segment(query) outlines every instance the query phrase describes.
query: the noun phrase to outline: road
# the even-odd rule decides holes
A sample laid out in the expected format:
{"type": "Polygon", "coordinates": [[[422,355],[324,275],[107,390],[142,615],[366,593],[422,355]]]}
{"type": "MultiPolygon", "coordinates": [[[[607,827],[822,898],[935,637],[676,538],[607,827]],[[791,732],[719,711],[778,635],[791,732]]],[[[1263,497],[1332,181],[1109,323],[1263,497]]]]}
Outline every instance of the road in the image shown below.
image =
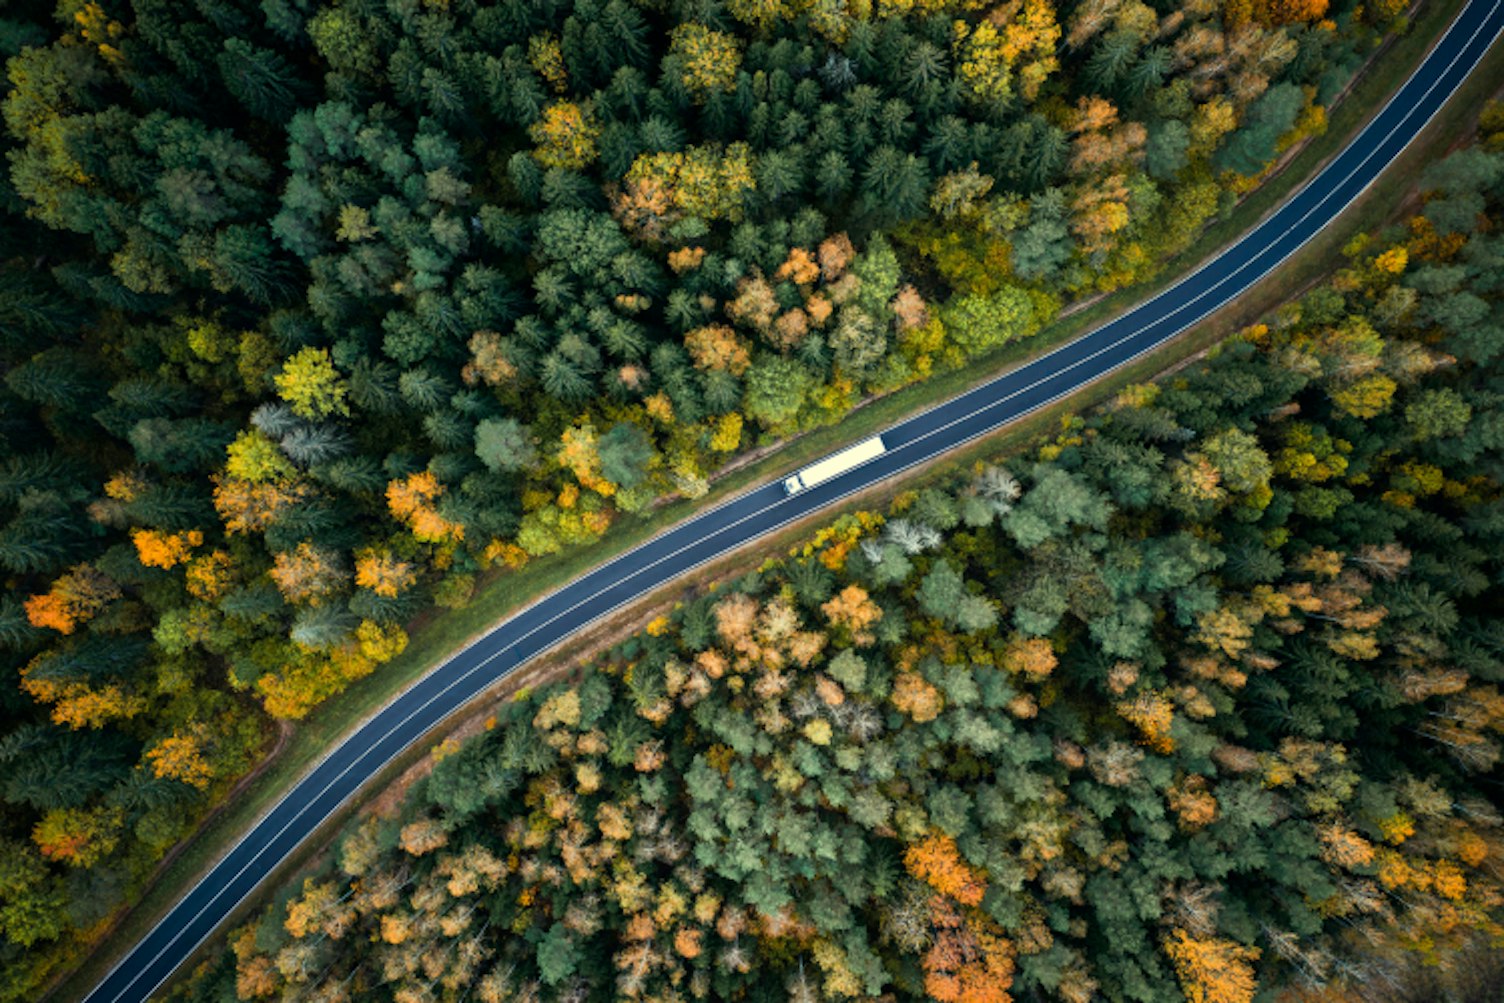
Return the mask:
{"type": "Polygon", "coordinates": [[[1504,26],[1504,0],[1471,0],[1423,64],[1352,143],[1275,212],[1200,269],[1120,317],[1023,366],[883,432],[889,452],[840,477],[788,498],[778,482],[750,491],[680,524],[531,605],[429,673],[346,739],[284,796],[86,997],[87,1003],[134,1003],[145,1000],[196,950],[275,867],[382,767],[453,711],[544,649],[626,603],[707,562],[872,484],[906,470],[1038,409],[1155,349],[1228,303],[1286,260],[1353,201],[1408,144],[1476,65],[1504,26]]]}

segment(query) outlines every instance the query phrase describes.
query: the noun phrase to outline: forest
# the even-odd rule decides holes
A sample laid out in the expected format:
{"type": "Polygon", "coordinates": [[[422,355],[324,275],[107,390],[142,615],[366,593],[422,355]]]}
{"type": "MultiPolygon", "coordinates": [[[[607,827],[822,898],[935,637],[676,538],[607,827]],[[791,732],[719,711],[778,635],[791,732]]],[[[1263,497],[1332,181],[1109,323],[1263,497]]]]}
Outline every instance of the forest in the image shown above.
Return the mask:
{"type": "Polygon", "coordinates": [[[1019,454],[951,469],[875,508],[847,512],[741,577],[710,586],[565,679],[503,701],[474,739],[442,742],[398,809],[359,814],[319,866],[284,888],[172,997],[178,1003],[290,999],[320,1001],[854,1000],[1403,1003],[1498,999],[1504,938],[1504,828],[1498,779],[1504,728],[1504,621],[1500,621],[1504,541],[1504,106],[1485,109],[1482,142],[1433,165],[1422,180],[1430,194],[1413,219],[1350,241],[1336,275],[1186,369],[1128,389],[1019,454]]]}
{"type": "MultiPolygon", "coordinates": [[[[267,753],[277,731],[403,651],[419,613],[465,605],[478,586],[536,559],[601,540],[615,521],[645,516],[667,496],[700,497],[729,459],[840,418],[862,399],[984,360],[999,346],[1035,335],[1070,303],[1146,280],[1257,184],[1282,152],[1325,128],[1326,108],[1384,39],[1407,25],[1400,0],[879,0],[501,0],[8,0],[0,5],[4,177],[0,190],[0,650],[0,1000],[22,1000],[84,953],[172,847],[267,753]]],[[[1301,505],[1333,504],[1337,489],[1313,481],[1301,505]]]]}

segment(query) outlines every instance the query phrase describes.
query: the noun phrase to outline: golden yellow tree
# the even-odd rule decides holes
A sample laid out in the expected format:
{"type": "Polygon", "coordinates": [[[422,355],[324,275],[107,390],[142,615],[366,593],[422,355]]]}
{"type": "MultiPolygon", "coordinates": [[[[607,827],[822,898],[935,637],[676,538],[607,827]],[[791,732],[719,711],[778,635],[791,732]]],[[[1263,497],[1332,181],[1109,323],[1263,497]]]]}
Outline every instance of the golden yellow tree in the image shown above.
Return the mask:
{"type": "Polygon", "coordinates": [[[136,548],[139,561],[145,566],[170,569],[188,560],[194,549],[202,544],[204,538],[202,532],[195,530],[176,533],[168,533],[156,530],[138,529],[131,532],[132,540],[136,548]]]}
{"type": "Polygon", "coordinates": [[[674,28],[670,36],[670,54],[678,59],[680,70],[680,80],[686,91],[697,101],[702,101],[712,93],[728,93],[735,89],[741,58],[741,52],[735,37],[695,22],[686,22],[674,28]]]}
{"type": "Polygon", "coordinates": [[[1259,949],[1246,947],[1230,941],[1211,938],[1202,939],[1194,938],[1183,929],[1176,929],[1164,941],[1164,950],[1171,960],[1188,1003],[1250,1003],[1259,987],[1252,964],[1261,955],[1259,949]]]}
{"type": "Polygon", "coordinates": [[[205,757],[205,742],[201,728],[187,733],[177,729],[171,735],[158,741],[145,754],[155,777],[177,780],[202,790],[207,789],[214,776],[213,767],[205,757]]]}
{"type": "Polygon", "coordinates": [[[577,170],[591,163],[597,157],[597,143],[601,130],[588,104],[579,104],[567,101],[556,101],[545,108],[541,118],[529,128],[529,136],[536,145],[533,155],[543,167],[556,167],[577,170]]]}
{"type": "Polygon", "coordinates": [[[413,563],[396,557],[389,548],[372,548],[361,551],[356,557],[355,578],[357,586],[370,589],[377,595],[389,598],[397,596],[416,582],[416,567],[413,563]]]}

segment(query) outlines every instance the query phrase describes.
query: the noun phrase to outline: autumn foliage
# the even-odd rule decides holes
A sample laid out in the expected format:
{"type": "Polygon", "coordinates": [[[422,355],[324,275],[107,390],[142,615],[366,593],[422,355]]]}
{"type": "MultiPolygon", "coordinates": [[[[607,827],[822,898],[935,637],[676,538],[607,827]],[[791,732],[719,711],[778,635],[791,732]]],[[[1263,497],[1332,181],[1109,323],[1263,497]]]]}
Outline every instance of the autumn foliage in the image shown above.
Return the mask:
{"type": "Polygon", "coordinates": [[[954,839],[942,833],[933,833],[905,849],[904,864],[908,872],[941,893],[966,906],[978,906],[987,888],[984,879],[962,859],[954,839]]]}

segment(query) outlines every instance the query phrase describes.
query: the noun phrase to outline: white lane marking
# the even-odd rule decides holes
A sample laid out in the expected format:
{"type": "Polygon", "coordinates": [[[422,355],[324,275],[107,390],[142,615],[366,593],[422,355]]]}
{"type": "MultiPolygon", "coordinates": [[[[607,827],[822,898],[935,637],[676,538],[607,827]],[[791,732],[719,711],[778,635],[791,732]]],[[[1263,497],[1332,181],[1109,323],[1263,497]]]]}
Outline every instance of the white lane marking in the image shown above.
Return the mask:
{"type": "MultiPolygon", "coordinates": [[[[186,927],[197,921],[225,892],[229,884],[240,879],[270,846],[277,840],[313,805],[378,746],[412,721],[439,698],[511,649],[559,619],[664,562],[686,551],[692,549],[792,499],[784,497],[727,525],[719,528],[707,536],[698,539],[605,586],[496,651],[452,681],[390,728],[376,742],[368,744],[363,752],[333,778],[271,837],[259,852],[221,885],[220,890],[202,907],[178,927],[178,933],[143,966],[143,971],[134,978],[112,1000],[118,1001],[145,973],[146,968],[150,968],[169,950],[186,931],[186,927]]],[[[1257,252],[1221,279],[1179,307],[1121,337],[1081,359],[1010,393],[1007,396],[988,403],[917,437],[885,455],[896,454],[963,422],[992,409],[1096,358],[1173,317],[1212,293],[1263,256],[1264,251],[1257,252]]],[[[1254,277],[1250,279],[1238,290],[1210,308],[1202,315],[1164,336],[1094,376],[1093,381],[1121,368],[1185,331],[1265,277],[1270,271],[1304,247],[1320,230],[1320,227],[1293,248],[1254,277]]],[[[1414,105],[1378,140],[1373,149],[1293,224],[1284,227],[1286,233],[1302,223],[1335,195],[1336,190],[1348,183],[1359,170],[1377,155],[1378,148],[1394,136],[1398,129],[1414,115],[1414,105]]],[[[1130,312],[1139,313],[1165,295],[1183,286],[1198,274],[1224,257],[1226,254],[1252,241],[1267,227],[1274,224],[1280,215],[1279,210],[1209,261],[1207,261],[1166,289],[1141,303],[1130,312]]],[[[765,486],[727,500],[686,522],[672,527],[598,568],[596,574],[620,562],[641,553],[664,535],[680,532],[721,510],[746,500],[765,486]]],[[[1015,370],[988,381],[957,398],[934,405],[902,423],[908,424],[941,407],[951,406],[957,399],[963,399],[1036,367],[1051,357],[1100,331],[1100,327],[1076,340],[1062,345],[1029,363],[1021,370],[1015,370]]],[[[1438,72],[1436,79],[1425,89],[1419,101],[1428,96],[1439,86],[1446,75],[1460,61],[1467,47],[1475,41],[1502,0],[1495,0],[1488,14],[1484,16],[1483,23],[1468,36],[1460,51],[1453,55],[1444,68],[1438,72]]],[[[1394,102],[1410,85],[1414,78],[1427,68],[1431,55],[1406,79],[1345,149],[1356,147],[1394,102]]],[[[452,664],[472,648],[490,637],[535,608],[555,597],[562,589],[541,598],[514,614],[505,621],[468,645],[449,659],[447,664],[452,664]]],[[[1011,422],[1074,393],[1079,387],[1072,387],[999,422],[998,424],[1011,422]]],[[[1301,186],[1285,200],[1285,206],[1293,203],[1314,184],[1325,177],[1325,170],[1301,186]]],[[[1374,184],[1382,169],[1374,174],[1374,176],[1333,214],[1334,219],[1374,184]]],[[[818,507],[827,507],[869,487],[863,482],[843,492],[818,507]]],[[[949,446],[944,451],[949,452],[990,432],[997,426],[991,425],[949,446]]],[[[581,624],[582,628],[591,624],[633,600],[636,596],[629,597],[581,624]]],[[[361,733],[358,732],[348,742],[341,744],[323,758],[317,768],[351,746],[361,733]]],[[[925,454],[884,476],[894,476],[932,458],[925,454]]],[[[1449,27],[1433,50],[1433,52],[1441,48],[1462,20],[1461,13],[1449,27]]],[[[764,535],[810,513],[798,512],[764,530],[764,535]]],[[[350,795],[344,797],[311,827],[315,829],[338,810],[350,795]]],[[[718,558],[722,550],[677,573],[682,575],[718,558]]],[[[101,981],[101,987],[122,965],[131,960],[134,952],[121,959],[101,981]]],[[[286,794],[267,812],[267,816],[274,814],[290,796],[297,793],[297,786],[286,794]]],[[[184,900],[192,896],[204,882],[215,876],[213,870],[182,897],[184,900]]],[[[1445,100],[1427,116],[1427,119],[1415,129],[1417,135],[1445,104],[1445,100]]],[[[1472,66],[1457,83],[1466,77],[1486,53],[1488,46],[1474,58],[1472,66]]],[[[189,951],[190,955],[212,935],[212,930],[202,936],[189,951]]],[[[231,907],[231,912],[256,890],[254,886],[245,893],[231,907]]],[[[158,981],[148,993],[148,996],[172,975],[170,971],[158,981]]],[[[370,772],[378,772],[394,757],[387,757],[370,772]]],[[[1401,152],[1413,141],[1414,135],[1401,147],[1401,152]]],[[[853,469],[879,461],[876,458],[853,469]]],[[[517,667],[515,665],[499,678],[503,678],[517,667]]],[[[742,541],[736,544],[737,547],[752,541],[742,541]]],[[[172,918],[171,910],[164,921],[172,918]]],[[[86,999],[93,999],[93,992],[86,999]]]]}

